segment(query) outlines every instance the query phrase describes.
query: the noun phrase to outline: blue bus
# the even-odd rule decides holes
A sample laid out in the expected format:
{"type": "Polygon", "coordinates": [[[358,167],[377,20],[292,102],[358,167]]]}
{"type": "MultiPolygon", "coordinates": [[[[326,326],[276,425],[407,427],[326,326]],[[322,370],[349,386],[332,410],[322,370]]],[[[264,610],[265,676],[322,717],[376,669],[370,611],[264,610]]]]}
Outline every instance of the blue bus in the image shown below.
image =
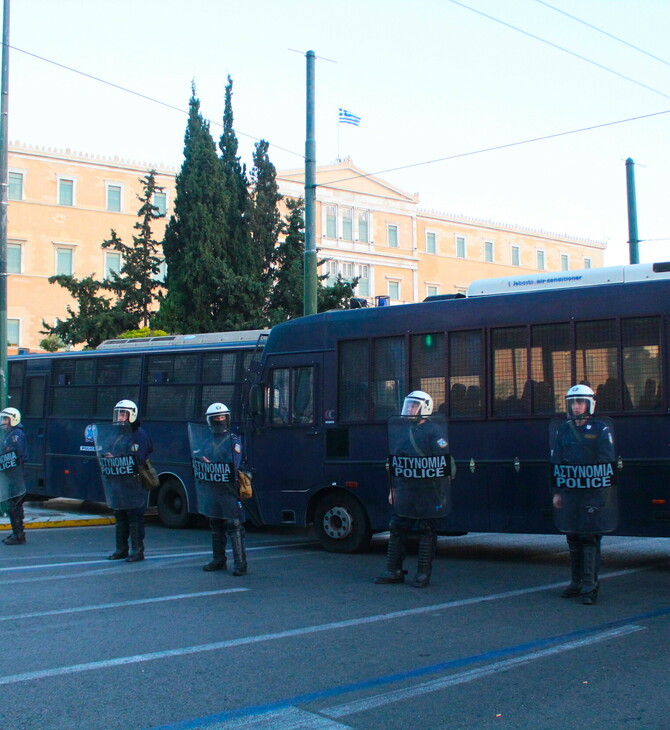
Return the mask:
{"type": "Polygon", "coordinates": [[[262,523],[274,525],[313,525],[326,550],[348,552],[364,548],[373,532],[388,529],[387,418],[400,412],[405,394],[417,388],[432,394],[436,410],[448,419],[451,447],[459,469],[452,487],[453,510],[440,524],[440,534],[462,534],[469,531],[524,533],[554,533],[549,482],[548,420],[564,412],[566,390],[575,383],[587,383],[597,394],[597,413],[613,418],[622,468],[619,479],[621,517],[617,535],[670,536],[670,474],[668,376],[670,297],[670,264],[643,264],[485,280],[473,283],[465,294],[407,305],[334,311],[288,321],[273,328],[265,344],[259,376],[251,388],[246,447],[253,469],[256,505],[262,523]]]}
{"type": "Polygon", "coordinates": [[[205,408],[213,402],[223,402],[231,409],[233,429],[242,428],[242,404],[247,398],[249,375],[260,358],[267,330],[104,341],[96,350],[14,356],[9,358],[9,403],[20,410],[29,448],[29,460],[26,464],[29,494],[41,497],[65,497],[104,502],[104,493],[96,460],[91,427],[95,422],[111,421],[114,403],[127,398],[138,403],[141,421],[155,443],[152,460],[160,476],[160,487],[150,493],[149,507],[156,507],[163,523],[172,527],[184,527],[192,523],[196,509],[186,424],[190,421],[204,421],[205,408]]]}

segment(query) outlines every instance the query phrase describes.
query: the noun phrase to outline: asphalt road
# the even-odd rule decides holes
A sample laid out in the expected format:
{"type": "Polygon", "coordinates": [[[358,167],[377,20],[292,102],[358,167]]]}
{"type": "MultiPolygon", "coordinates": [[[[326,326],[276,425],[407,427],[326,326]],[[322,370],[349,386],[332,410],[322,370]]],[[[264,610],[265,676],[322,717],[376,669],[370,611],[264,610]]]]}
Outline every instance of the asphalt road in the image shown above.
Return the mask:
{"type": "MultiPolygon", "coordinates": [[[[421,591],[408,585],[377,586],[371,580],[384,566],[385,539],[377,539],[369,552],[358,555],[328,554],[304,531],[256,531],[248,533],[249,576],[233,577],[230,572],[205,573],[200,568],[210,558],[207,530],[172,531],[150,523],[146,537],[147,559],[137,565],[105,560],[113,548],[113,526],[30,530],[26,546],[0,548],[0,624],[3,663],[0,672],[0,729],[269,728],[435,729],[440,728],[669,728],[667,648],[670,619],[670,543],[659,539],[604,538],[601,598],[593,607],[557,597],[569,571],[564,538],[553,536],[474,535],[441,539],[430,588],[421,591]]],[[[413,572],[416,558],[411,555],[407,566],[413,572]]]]}

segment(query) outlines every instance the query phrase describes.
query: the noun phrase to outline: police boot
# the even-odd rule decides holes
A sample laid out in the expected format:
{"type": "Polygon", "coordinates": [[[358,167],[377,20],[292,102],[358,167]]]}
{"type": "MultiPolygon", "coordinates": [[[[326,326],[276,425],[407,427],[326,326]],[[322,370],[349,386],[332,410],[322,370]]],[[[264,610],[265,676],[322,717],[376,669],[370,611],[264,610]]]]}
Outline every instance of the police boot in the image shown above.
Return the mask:
{"type": "Polygon", "coordinates": [[[569,550],[571,569],[571,581],[563,590],[560,594],[561,597],[568,598],[575,597],[581,594],[583,567],[583,558],[581,546],[574,546],[570,545],[569,550]]]}
{"type": "Polygon", "coordinates": [[[586,544],[583,550],[583,578],[581,590],[582,604],[587,605],[593,605],[597,599],[599,587],[598,575],[599,569],[599,544],[586,544]]]}
{"type": "Polygon", "coordinates": [[[228,533],[231,540],[231,545],[233,553],[234,567],[232,574],[234,576],[244,576],[247,572],[247,563],[244,542],[244,528],[240,526],[228,533]]]}
{"type": "Polygon", "coordinates": [[[127,562],[135,562],[144,560],[144,551],[143,538],[141,534],[141,525],[138,516],[133,515],[129,517],[129,530],[130,534],[131,550],[129,555],[126,559],[127,562]]]}
{"type": "Polygon", "coordinates": [[[8,511],[9,516],[12,529],[12,534],[2,540],[5,545],[14,545],[25,544],[26,540],[23,522],[23,511],[22,506],[20,503],[18,506],[10,507],[8,511]]]}
{"type": "Polygon", "coordinates": [[[116,548],[114,552],[108,556],[108,560],[118,560],[128,558],[128,546],[129,532],[128,515],[124,512],[118,511],[115,516],[116,520],[115,530],[116,548]]]}
{"type": "Polygon", "coordinates": [[[429,585],[432,569],[432,562],[436,551],[437,541],[437,536],[432,532],[421,532],[419,537],[418,552],[418,561],[417,572],[412,583],[413,587],[424,588],[429,585]]]}
{"type": "Polygon", "coordinates": [[[402,569],[405,551],[404,550],[404,536],[397,527],[391,525],[390,534],[387,551],[387,570],[373,580],[375,584],[387,584],[404,583],[406,571],[402,569]]]}
{"type": "Polygon", "coordinates": [[[220,531],[212,531],[212,545],[213,559],[207,564],[203,568],[204,571],[212,571],[225,570],[227,566],[227,560],[225,552],[226,540],[225,534],[220,531]]]}

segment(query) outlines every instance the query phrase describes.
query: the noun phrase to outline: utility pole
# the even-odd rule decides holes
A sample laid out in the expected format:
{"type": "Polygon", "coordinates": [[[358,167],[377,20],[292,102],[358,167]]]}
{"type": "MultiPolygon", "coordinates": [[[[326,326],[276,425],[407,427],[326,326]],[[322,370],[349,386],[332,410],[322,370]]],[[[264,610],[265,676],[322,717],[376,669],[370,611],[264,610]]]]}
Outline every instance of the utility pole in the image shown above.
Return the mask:
{"type": "Polygon", "coordinates": [[[639,245],[637,218],[636,199],[634,168],[634,162],[632,158],[628,158],[625,163],[626,167],[627,195],[628,222],[629,238],[629,256],[631,265],[639,263],[639,245]]]}
{"type": "Polygon", "coordinates": [[[8,143],[8,93],[9,71],[9,36],[10,0],[4,0],[3,13],[2,58],[1,62],[0,97],[0,408],[6,407],[8,398],[7,377],[8,366],[7,357],[7,233],[8,165],[7,159],[8,143]]]}
{"type": "Polygon", "coordinates": [[[306,53],[306,132],[305,155],[305,241],[304,264],[304,296],[303,311],[304,315],[316,314],[317,310],[317,262],[316,239],[316,158],[315,125],[315,52],[311,50],[306,53]]]}

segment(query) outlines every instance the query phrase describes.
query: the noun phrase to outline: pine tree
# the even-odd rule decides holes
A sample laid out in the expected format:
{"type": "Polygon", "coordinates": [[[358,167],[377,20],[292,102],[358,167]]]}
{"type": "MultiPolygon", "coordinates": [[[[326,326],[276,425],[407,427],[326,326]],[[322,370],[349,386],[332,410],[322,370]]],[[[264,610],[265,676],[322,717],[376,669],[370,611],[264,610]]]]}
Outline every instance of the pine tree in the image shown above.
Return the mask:
{"type": "Polygon", "coordinates": [[[225,176],[207,123],[200,113],[200,105],[193,86],[189,106],[189,115],[184,145],[184,161],[176,180],[176,195],[173,214],[167,226],[163,246],[167,268],[167,293],[162,300],[159,314],[152,319],[152,324],[168,331],[185,333],[215,331],[221,328],[221,297],[232,277],[228,264],[226,211],[228,207],[225,176]]]}

